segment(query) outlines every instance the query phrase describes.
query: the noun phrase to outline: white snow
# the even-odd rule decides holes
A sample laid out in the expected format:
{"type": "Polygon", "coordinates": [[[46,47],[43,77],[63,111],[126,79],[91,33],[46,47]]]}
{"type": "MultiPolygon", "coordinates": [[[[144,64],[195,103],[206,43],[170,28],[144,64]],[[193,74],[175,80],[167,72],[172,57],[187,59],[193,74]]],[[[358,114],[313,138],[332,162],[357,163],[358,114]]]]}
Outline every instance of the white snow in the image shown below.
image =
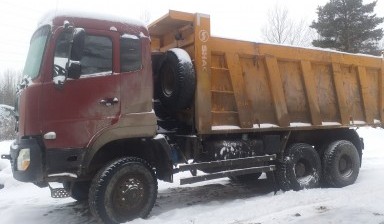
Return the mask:
{"type": "MultiPolygon", "coordinates": [[[[297,223],[310,224],[349,224],[353,223],[384,224],[384,218],[384,149],[381,142],[384,137],[384,130],[371,128],[361,128],[357,131],[365,140],[365,147],[362,165],[359,176],[355,184],[342,188],[323,188],[298,191],[278,192],[276,196],[264,178],[252,184],[244,185],[231,182],[227,178],[183,186],[178,185],[180,178],[190,176],[189,171],[175,175],[175,183],[159,182],[159,193],[155,206],[147,219],[138,219],[131,222],[133,224],[253,224],[297,223]]],[[[0,182],[5,184],[4,188],[0,190],[0,223],[9,224],[27,223],[32,224],[49,224],[54,223],[67,224],[96,223],[90,214],[85,203],[78,203],[71,199],[56,199],[50,198],[49,188],[38,188],[32,184],[15,181],[12,177],[9,161],[0,159],[0,182]]],[[[11,141],[0,142],[0,154],[8,153],[11,141]]]]}
{"type": "Polygon", "coordinates": [[[174,52],[177,56],[179,60],[179,62],[184,63],[192,63],[192,61],[189,55],[185,50],[178,48],[173,48],[168,51],[170,51],[174,52]]]}
{"type": "Polygon", "coordinates": [[[350,124],[353,125],[362,125],[366,124],[366,122],[364,121],[353,120],[355,121],[350,121],[350,124]]]}
{"type": "Polygon", "coordinates": [[[0,108],[4,108],[2,109],[12,111],[14,110],[14,107],[7,105],[3,104],[0,104],[0,108]]]}
{"type": "Polygon", "coordinates": [[[325,126],[337,126],[342,124],[338,122],[337,122],[322,122],[322,125],[325,126]]]}
{"type": "Polygon", "coordinates": [[[128,39],[133,39],[138,40],[139,38],[137,36],[128,34],[125,34],[120,37],[128,39]]]}
{"type": "Polygon", "coordinates": [[[98,20],[107,21],[119,22],[125,24],[123,23],[127,23],[140,27],[145,27],[145,24],[141,21],[130,18],[123,17],[114,15],[111,15],[105,12],[101,14],[96,12],[88,11],[65,10],[59,10],[61,11],[53,10],[48,12],[44,15],[43,16],[38,23],[39,27],[44,25],[46,24],[50,25],[52,24],[52,20],[53,18],[62,16],[65,17],[70,17],[85,18],[98,20]]]}
{"type": "MultiPolygon", "coordinates": [[[[263,123],[262,125],[261,123],[259,127],[262,128],[272,128],[279,127],[279,126],[275,124],[263,123]]],[[[254,127],[255,129],[255,125],[254,123],[254,127]]],[[[256,128],[258,127],[257,125],[256,128]]]]}
{"type": "Polygon", "coordinates": [[[66,79],[65,75],[57,75],[59,76],[54,76],[53,78],[53,82],[57,85],[62,84],[64,83],[66,79]]]}
{"type": "Polygon", "coordinates": [[[64,172],[65,173],[58,173],[47,175],[50,177],[63,177],[65,176],[75,178],[79,177],[77,175],[77,174],[72,173],[68,173],[64,172]]]}
{"type": "Polygon", "coordinates": [[[336,53],[342,55],[360,56],[364,57],[368,57],[377,59],[381,59],[383,58],[382,56],[378,56],[366,54],[360,53],[353,53],[343,52],[335,49],[325,48],[315,47],[311,46],[307,47],[301,46],[295,46],[286,44],[268,43],[264,43],[260,42],[260,44],[272,45],[286,47],[292,47],[296,49],[314,50],[331,53],[336,53]]]}
{"type": "Polygon", "coordinates": [[[149,38],[150,40],[150,37],[145,35],[144,33],[140,32],[139,36],[141,37],[139,38],[149,38]]]}
{"type": "Polygon", "coordinates": [[[219,126],[212,126],[212,130],[226,130],[233,129],[231,130],[236,129],[240,129],[240,128],[239,126],[225,125],[221,125],[219,126]]]}
{"type": "Polygon", "coordinates": [[[313,125],[309,123],[295,122],[294,122],[289,124],[291,125],[289,126],[294,127],[307,127],[313,125]]]}
{"type": "Polygon", "coordinates": [[[165,136],[162,134],[157,134],[154,138],[155,140],[164,139],[165,139],[165,136]]]}

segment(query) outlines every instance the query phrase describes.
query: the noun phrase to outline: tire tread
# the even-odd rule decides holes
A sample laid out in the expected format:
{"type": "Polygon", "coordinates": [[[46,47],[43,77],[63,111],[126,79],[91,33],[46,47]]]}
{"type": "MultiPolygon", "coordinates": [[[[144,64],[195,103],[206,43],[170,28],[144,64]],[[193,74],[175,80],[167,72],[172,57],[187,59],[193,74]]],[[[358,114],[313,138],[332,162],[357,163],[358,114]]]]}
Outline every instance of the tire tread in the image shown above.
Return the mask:
{"type": "Polygon", "coordinates": [[[323,161],[323,178],[326,185],[332,187],[343,187],[351,184],[355,182],[356,179],[359,172],[359,168],[360,164],[354,164],[354,165],[356,169],[353,174],[353,178],[344,182],[335,172],[335,160],[340,152],[341,153],[342,153],[340,147],[342,147],[346,145],[351,147],[356,151],[354,151],[352,156],[355,156],[356,161],[354,162],[359,163],[360,159],[357,150],[354,145],[350,142],[346,140],[339,140],[331,143],[325,151],[323,161]]]}
{"type": "Polygon", "coordinates": [[[130,163],[139,163],[144,165],[150,172],[155,184],[155,189],[156,193],[152,201],[149,209],[139,216],[145,218],[149,213],[154,205],[157,195],[158,184],[155,173],[149,163],[142,159],[134,157],[128,157],[124,158],[120,158],[109,163],[101,169],[99,171],[95,176],[91,184],[89,192],[89,207],[91,212],[97,220],[98,222],[103,223],[118,223],[108,220],[107,215],[99,206],[100,206],[99,200],[101,200],[101,195],[104,187],[106,186],[113,175],[113,173],[117,172],[118,168],[125,164],[130,163]]]}

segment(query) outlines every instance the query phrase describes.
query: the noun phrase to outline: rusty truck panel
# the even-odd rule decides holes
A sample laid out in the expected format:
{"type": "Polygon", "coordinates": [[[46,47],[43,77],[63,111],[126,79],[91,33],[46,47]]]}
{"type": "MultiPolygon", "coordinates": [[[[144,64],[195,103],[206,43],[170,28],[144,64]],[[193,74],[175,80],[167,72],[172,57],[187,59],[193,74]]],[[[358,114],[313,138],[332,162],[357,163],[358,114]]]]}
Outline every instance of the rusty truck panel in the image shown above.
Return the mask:
{"type": "Polygon", "coordinates": [[[152,40],[151,47],[153,52],[164,52],[173,47],[182,48],[188,52],[193,61],[195,67],[197,82],[194,107],[195,113],[195,126],[200,134],[240,132],[248,132],[274,130],[316,129],[335,127],[361,126],[365,125],[380,126],[384,123],[384,63],[383,58],[369,56],[349,54],[339,52],[250,42],[214,37],[210,35],[210,19],[208,15],[184,13],[171,10],[168,14],[151,24],[149,30],[152,40]]]}

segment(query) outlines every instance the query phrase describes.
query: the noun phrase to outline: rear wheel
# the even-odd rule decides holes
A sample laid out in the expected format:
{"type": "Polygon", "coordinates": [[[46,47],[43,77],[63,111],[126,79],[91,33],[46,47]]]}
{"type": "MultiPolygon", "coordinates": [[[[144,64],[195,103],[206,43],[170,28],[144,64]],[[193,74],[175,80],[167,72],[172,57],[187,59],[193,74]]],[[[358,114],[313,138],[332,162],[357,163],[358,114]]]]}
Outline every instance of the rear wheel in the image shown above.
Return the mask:
{"type": "Polygon", "coordinates": [[[321,162],[318,154],[316,150],[311,146],[307,144],[302,143],[298,143],[292,145],[286,150],[283,162],[278,165],[276,173],[277,179],[281,189],[286,191],[292,189],[297,191],[306,188],[314,188],[318,186],[320,181],[321,173],[321,162]]]}
{"type": "Polygon", "coordinates": [[[327,148],[324,153],[323,162],[323,178],[325,183],[330,186],[335,187],[343,187],[352,184],[356,181],[359,172],[360,164],[360,158],[357,150],[355,146],[351,142],[344,140],[340,140],[332,143],[327,148]]]}
{"type": "Polygon", "coordinates": [[[122,158],[124,159],[119,159],[109,164],[99,171],[92,182],[89,195],[89,203],[92,214],[102,223],[122,223],[137,218],[145,218],[149,213],[153,207],[157,196],[157,180],[153,171],[149,164],[143,160],[138,158],[122,158]]]}

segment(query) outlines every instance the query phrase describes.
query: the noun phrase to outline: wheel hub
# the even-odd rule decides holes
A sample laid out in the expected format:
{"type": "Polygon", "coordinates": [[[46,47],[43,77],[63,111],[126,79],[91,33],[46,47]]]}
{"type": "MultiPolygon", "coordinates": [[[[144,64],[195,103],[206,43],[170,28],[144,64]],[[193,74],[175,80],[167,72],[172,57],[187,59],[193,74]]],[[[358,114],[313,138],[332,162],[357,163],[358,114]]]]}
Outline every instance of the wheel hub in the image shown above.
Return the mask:
{"type": "Polygon", "coordinates": [[[143,201],[145,193],[144,186],[142,182],[139,179],[135,178],[123,178],[125,179],[121,180],[115,193],[114,196],[115,201],[118,207],[122,209],[130,209],[138,206],[143,201]]]}
{"type": "Polygon", "coordinates": [[[340,174],[344,177],[349,177],[353,172],[352,166],[352,162],[351,160],[348,156],[344,155],[340,158],[339,163],[339,170],[340,174]]]}
{"type": "Polygon", "coordinates": [[[297,163],[295,169],[296,177],[303,177],[305,175],[306,169],[304,164],[302,163],[297,163]]]}
{"type": "Polygon", "coordinates": [[[162,84],[162,90],[165,96],[170,97],[172,94],[174,90],[175,86],[175,82],[172,69],[168,66],[165,69],[164,78],[162,84]]]}
{"type": "Polygon", "coordinates": [[[310,174],[312,170],[312,166],[306,160],[300,159],[295,165],[295,170],[296,178],[303,178],[309,175],[311,175],[310,174]]]}

